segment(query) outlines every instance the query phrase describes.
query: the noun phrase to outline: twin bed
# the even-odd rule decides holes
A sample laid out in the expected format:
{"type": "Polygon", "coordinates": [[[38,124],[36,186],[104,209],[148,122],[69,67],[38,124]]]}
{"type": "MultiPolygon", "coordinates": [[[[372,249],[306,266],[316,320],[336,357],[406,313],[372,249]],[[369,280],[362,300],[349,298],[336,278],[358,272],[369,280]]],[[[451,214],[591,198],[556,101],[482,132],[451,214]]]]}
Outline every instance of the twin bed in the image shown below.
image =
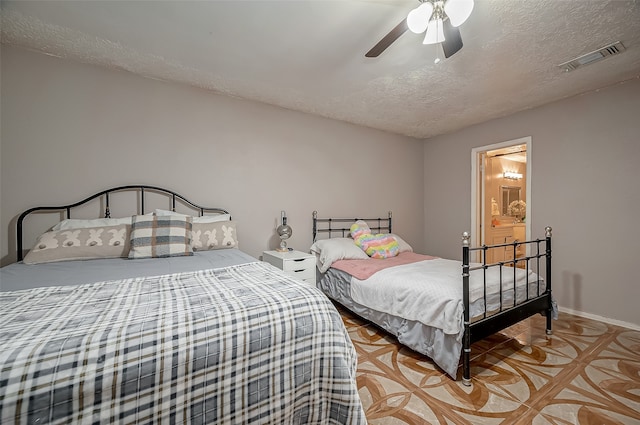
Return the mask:
{"type": "MultiPolygon", "coordinates": [[[[321,275],[317,284],[328,296],[360,316],[370,321],[396,336],[399,342],[429,357],[454,379],[457,379],[460,360],[462,360],[462,380],[465,385],[471,384],[470,356],[471,344],[537,313],[545,314],[547,334],[551,334],[551,319],[557,316],[557,309],[551,295],[551,228],[546,229],[545,239],[470,248],[468,233],[463,235],[462,262],[415,254],[410,246],[398,235],[393,235],[398,241],[400,253],[394,257],[383,259],[370,258],[354,244],[349,234],[351,224],[359,219],[349,218],[320,218],[313,212],[313,244],[310,250],[316,254],[321,275]],[[486,263],[487,252],[492,249],[513,249],[513,259],[495,263],[486,263]],[[480,263],[469,262],[472,257],[479,257],[480,263]],[[515,252],[529,252],[518,257],[515,252]]],[[[392,234],[392,214],[385,218],[362,219],[377,233],[392,234]]]]}
{"type": "Polygon", "coordinates": [[[59,207],[35,207],[18,217],[18,262],[0,269],[0,423],[196,423],[366,424],[355,381],[357,357],[338,311],[318,289],[290,277],[269,264],[257,261],[237,248],[236,225],[224,209],[199,207],[172,191],[150,186],[124,186],[103,191],[75,204],[59,207]],[[64,212],[67,219],[40,237],[32,250],[22,258],[22,222],[32,214],[64,212]],[[111,220],[109,200],[123,191],[134,191],[137,215],[111,220]],[[145,203],[148,194],[167,195],[173,211],[177,203],[195,210],[196,217],[160,210],[150,215],[145,203]],[[96,221],[69,218],[73,209],[91,201],[103,204],[106,218],[96,221]]]}

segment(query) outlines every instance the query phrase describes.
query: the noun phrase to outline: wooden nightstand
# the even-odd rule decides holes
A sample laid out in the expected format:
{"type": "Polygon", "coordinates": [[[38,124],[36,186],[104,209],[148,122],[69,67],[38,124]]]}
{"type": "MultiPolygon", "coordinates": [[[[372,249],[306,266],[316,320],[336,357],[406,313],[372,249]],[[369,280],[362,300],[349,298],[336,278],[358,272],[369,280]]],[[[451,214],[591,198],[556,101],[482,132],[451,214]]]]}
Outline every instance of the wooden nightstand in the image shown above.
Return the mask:
{"type": "Polygon", "coordinates": [[[263,261],[267,262],[284,271],[291,276],[304,281],[314,286],[316,285],[316,260],[315,255],[293,250],[294,251],[282,252],[272,250],[270,251],[264,251],[262,257],[263,261]]]}

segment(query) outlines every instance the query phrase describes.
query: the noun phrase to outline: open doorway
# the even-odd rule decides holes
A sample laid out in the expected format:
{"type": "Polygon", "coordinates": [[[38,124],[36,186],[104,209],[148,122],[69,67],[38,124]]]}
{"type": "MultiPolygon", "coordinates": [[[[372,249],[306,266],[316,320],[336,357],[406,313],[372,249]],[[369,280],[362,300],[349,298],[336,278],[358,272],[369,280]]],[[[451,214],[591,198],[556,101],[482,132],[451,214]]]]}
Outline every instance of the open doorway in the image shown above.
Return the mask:
{"type": "MultiPolygon", "coordinates": [[[[528,240],[531,234],[530,226],[531,198],[531,137],[518,139],[472,149],[472,231],[471,240],[472,246],[508,243],[514,240],[528,240]]],[[[508,250],[491,249],[487,253],[486,263],[509,260],[513,253],[508,250]]],[[[471,260],[481,261],[480,257],[471,260]]]]}

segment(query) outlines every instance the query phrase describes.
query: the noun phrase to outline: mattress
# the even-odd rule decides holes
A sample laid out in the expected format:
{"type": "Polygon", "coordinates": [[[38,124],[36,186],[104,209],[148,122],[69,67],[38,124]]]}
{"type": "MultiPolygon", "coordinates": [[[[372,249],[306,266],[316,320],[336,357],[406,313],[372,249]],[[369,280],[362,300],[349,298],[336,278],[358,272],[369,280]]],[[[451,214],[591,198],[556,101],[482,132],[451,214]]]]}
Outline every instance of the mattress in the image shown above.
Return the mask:
{"type": "Polygon", "coordinates": [[[238,249],[220,249],[222,250],[195,251],[193,256],[139,259],[132,260],[120,258],[77,261],[65,261],[31,265],[21,263],[13,263],[0,269],[0,291],[8,291],[44,287],[74,285],[109,280],[123,279],[141,276],[154,276],[180,272],[218,268],[256,261],[256,259],[238,249]]]}

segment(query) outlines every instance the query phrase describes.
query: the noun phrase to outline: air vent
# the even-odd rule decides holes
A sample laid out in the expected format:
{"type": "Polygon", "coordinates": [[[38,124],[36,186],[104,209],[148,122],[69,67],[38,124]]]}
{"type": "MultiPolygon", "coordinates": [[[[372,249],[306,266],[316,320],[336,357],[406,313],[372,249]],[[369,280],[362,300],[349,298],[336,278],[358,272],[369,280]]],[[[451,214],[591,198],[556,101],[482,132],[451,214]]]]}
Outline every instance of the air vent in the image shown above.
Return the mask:
{"type": "Polygon", "coordinates": [[[620,41],[610,44],[592,52],[583,55],[559,65],[557,66],[567,72],[572,71],[580,67],[585,66],[609,57],[613,55],[617,55],[625,50],[624,46],[620,41]]]}

